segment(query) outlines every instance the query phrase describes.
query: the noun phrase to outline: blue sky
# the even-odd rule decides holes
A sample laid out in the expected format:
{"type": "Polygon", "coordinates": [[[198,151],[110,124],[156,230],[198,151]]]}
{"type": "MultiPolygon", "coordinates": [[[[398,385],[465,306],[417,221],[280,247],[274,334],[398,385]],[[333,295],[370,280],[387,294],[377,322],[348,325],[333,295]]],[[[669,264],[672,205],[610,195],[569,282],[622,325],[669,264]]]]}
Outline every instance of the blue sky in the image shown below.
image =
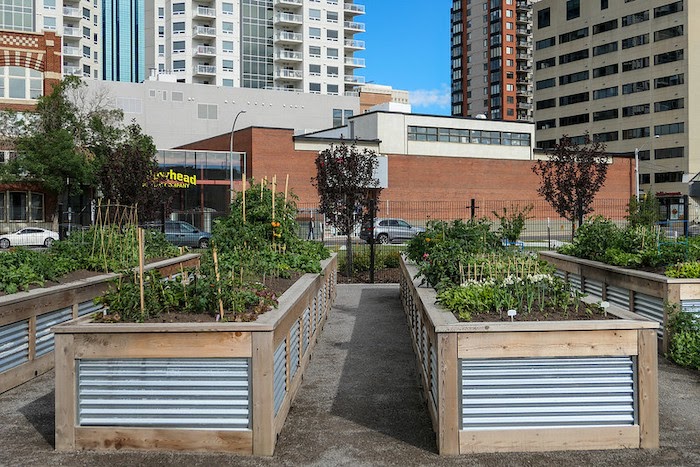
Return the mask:
{"type": "Polygon", "coordinates": [[[356,70],[355,74],[365,76],[367,81],[391,86],[396,89],[406,90],[410,91],[410,99],[414,113],[450,115],[450,0],[356,0],[366,6],[366,14],[357,17],[357,21],[366,23],[366,32],[355,37],[366,42],[366,50],[355,55],[366,58],[366,68],[356,70]]]}

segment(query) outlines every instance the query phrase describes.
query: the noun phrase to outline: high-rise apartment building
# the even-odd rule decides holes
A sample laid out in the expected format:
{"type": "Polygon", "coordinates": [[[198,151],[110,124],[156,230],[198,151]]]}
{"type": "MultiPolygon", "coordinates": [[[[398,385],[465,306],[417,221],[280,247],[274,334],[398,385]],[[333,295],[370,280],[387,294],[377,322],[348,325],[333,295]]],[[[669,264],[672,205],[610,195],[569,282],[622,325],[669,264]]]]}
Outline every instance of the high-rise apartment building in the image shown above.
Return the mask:
{"type": "Polygon", "coordinates": [[[583,141],[587,132],[595,140],[604,142],[610,152],[637,153],[640,161],[638,177],[642,192],[659,194],[669,219],[687,219],[687,213],[683,212],[683,195],[694,197],[700,194],[700,183],[692,183],[700,170],[700,142],[691,129],[700,122],[700,106],[690,94],[691,82],[700,79],[699,51],[700,2],[687,0],[543,0],[534,6],[535,111],[537,147],[552,148],[565,133],[576,141],[583,141]]]}
{"type": "Polygon", "coordinates": [[[145,0],[102,0],[104,4],[102,30],[104,43],[103,62],[104,71],[103,75],[105,80],[114,81],[141,82],[146,78],[145,57],[145,35],[145,0]]]}
{"type": "Polygon", "coordinates": [[[34,32],[51,31],[61,38],[62,43],[63,75],[76,75],[98,79],[102,79],[102,49],[101,16],[102,0],[44,0],[40,1],[26,0],[3,0],[0,4],[0,30],[20,32],[34,32]]]}
{"type": "Polygon", "coordinates": [[[452,116],[474,116],[481,115],[497,120],[532,120],[532,62],[531,58],[532,44],[532,0],[454,0],[451,7],[452,45],[451,61],[452,83],[452,116]]]}
{"type": "Polygon", "coordinates": [[[364,42],[354,36],[365,31],[365,25],[355,19],[366,12],[364,6],[349,0],[231,0],[222,2],[211,0],[156,0],[146,5],[146,68],[174,74],[178,82],[207,84],[220,86],[287,90],[335,95],[343,93],[364,82],[364,77],[356,75],[354,71],[365,67],[363,58],[356,57],[355,53],[364,49],[364,42]]]}

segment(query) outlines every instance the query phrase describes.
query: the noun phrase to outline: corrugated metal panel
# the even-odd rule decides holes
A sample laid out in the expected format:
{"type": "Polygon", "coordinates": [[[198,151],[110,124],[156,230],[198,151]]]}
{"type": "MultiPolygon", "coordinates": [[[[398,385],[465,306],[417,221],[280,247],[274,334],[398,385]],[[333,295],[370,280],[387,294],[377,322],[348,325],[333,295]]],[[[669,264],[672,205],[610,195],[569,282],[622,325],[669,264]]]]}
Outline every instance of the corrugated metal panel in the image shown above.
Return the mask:
{"type": "Polygon", "coordinates": [[[581,276],[576,274],[570,273],[568,275],[568,280],[573,290],[581,291],[581,276]]]}
{"type": "Polygon", "coordinates": [[[276,416],[281,406],[287,391],[286,380],[287,376],[286,371],[286,340],[283,340],[274,352],[274,377],[273,375],[274,383],[274,414],[276,416]]]}
{"type": "Polygon", "coordinates": [[[316,326],[317,322],[316,315],[316,307],[311,306],[313,307],[309,308],[310,312],[310,316],[311,334],[312,336],[316,331],[316,326]]]}
{"type": "Polygon", "coordinates": [[[72,306],[37,316],[36,323],[36,356],[38,357],[46,354],[54,350],[54,335],[51,331],[51,327],[70,320],[72,319],[72,306]]]}
{"type": "Polygon", "coordinates": [[[681,309],[685,312],[693,313],[700,319],[700,300],[681,300],[681,309]]]}
{"type": "Polygon", "coordinates": [[[423,366],[423,371],[425,375],[429,375],[429,369],[430,365],[429,360],[429,349],[430,343],[427,334],[427,330],[424,326],[422,329],[421,350],[421,358],[423,366]]]}
{"type": "Polygon", "coordinates": [[[106,308],[102,305],[94,304],[92,300],[86,301],[79,304],[78,309],[78,316],[81,317],[86,315],[104,310],[106,308]]]}
{"type": "Polygon", "coordinates": [[[12,323],[0,327],[0,373],[4,372],[20,365],[28,361],[29,357],[29,320],[12,323]]]}
{"type": "Polygon", "coordinates": [[[303,323],[302,346],[302,354],[305,354],[307,348],[308,348],[310,336],[310,309],[307,307],[304,312],[303,317],[303,323]]]}
{"type": "Polygon", "coordinates": [[[326,311],[322,305],[322,300],[321,291],[319,291],[319,295],[317,295],[316,300],[316,304],[318,311],[317,320],[318,318],[319,324],[322,319],[326,312],[326,311]]]}
{"type": "Polygon", "coordinates": [[[631,425],[635,424],[634,362],[632,357],[594,357],[590,358],[492,359],[461,360],[461,403],[462,429],[541,427],[618,425],[631,425]]]}
{"type": "Polygon", "coordinates": [[[585,293],[593,296],[602,299],[603,293],[602,294],[603,288],[603,283],[592,279],[586,278],[584,283],[585,287],[585,293]]]}
{"type": "Polygon", "coordinates": [[[607,288],[607,300],[615,305],[619,306],[628,310],[630,306],[629,293],[629,289],[608,285],[607,288]]]}
{"type": "Polygon", "coordinates": [[[250,361],[246,358],[219,358],[213,359],[194,358],[186,359],[82,359],[77,361],[78,405],[78,426],[121,426],[245,430],[250,429],[250,361]]]}
{"type": "Polygon", "coordinates": [[[438,402],[438,398],[437,367],[437,357],[436,352],[434,344],[430,349],[430,392],[434,403],[437,408],[438,402]]]}
{"type": "Polygon", "coordinates": [[[657,333],[660,337],[663,336],[664,318],[664,307],[663,300],[660,298],[651,296],[637,292],[634,292],[634,312],[659,323],[659,328],[657,333]]]}
{"type": "Polygon", "coordinates": [[[300,327],[300,321],[297,319],[291,329],[290,336],[290,374],[291,378],[294,378],[300,364],[299,353],[300,327]]]}
{"type": "Polygon", "coordinates": [[[555,276],[561,278],[561,279],[565,279],[566,275],[565,271],[561,270],[555,270],[554,275],[555,276]]]}

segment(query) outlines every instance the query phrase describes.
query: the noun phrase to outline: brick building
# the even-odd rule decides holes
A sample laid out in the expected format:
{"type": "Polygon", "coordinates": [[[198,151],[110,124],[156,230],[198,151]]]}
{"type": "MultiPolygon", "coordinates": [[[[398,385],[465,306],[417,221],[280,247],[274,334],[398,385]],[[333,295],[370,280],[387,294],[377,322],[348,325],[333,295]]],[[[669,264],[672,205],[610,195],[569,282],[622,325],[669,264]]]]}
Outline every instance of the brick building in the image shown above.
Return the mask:
{"type": "MultiPolygon", "coordinates": [[[[234,150],[247,153],[247,176],[257,179],[277,175],[278,180],[289,174],[290,189],[299,196],[299,204],[315,204],[318,200],[316,189],[310,183],[315,172],[314,160],[319,151],[341,140],[356,140],[358,146],[373,149],[386,160],[386,184],[380,199],[395,202],[408,202],[484,200],[536,200],[539,178],[531,171],[535,161],[544,155],[535,152],[533,145],[534,124],[422,115],[376,111],[352,117],[346,126],[308,134],[294,136],[292,129],[251,127],[235,131],[234,150]]],[[[612,156],[606,184],[598,194],[598,199],[628,200],[634,191],[634,161],[628,155],[612,156]]],[[[219,151],[229,151],[229,134],[185,145],[181,149],[219,151]]],[[[236,189],[240,189],[240,182],[236,182],[236,189]]]]}

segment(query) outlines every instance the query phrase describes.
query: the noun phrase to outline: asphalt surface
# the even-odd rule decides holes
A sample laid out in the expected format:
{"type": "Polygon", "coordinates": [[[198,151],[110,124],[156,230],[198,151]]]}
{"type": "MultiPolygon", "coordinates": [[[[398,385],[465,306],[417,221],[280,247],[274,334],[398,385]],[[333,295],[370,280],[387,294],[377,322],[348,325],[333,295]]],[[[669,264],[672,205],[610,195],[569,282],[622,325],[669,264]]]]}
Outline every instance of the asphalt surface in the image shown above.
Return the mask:
{"type": "Polygon", "coordinates": [[[336,303],[315,350],[303,383],[288,417],[273,458],[247,457],[225,454],[165,452],[86,452],[59,453],[54,451],[54,385],[53,371],[0,396],[0,465],[5,466],[221,466],[388,466],[392,465],[463,466],[700,466],[700,373],[679,368],[659,357],[661,449],[651,450],[574,451],[547,453],[484,454],[444,458],[438,455],[429,417],[419,394],[415,361],[400,303],[397,285],[339,285],[336,303]]]}

